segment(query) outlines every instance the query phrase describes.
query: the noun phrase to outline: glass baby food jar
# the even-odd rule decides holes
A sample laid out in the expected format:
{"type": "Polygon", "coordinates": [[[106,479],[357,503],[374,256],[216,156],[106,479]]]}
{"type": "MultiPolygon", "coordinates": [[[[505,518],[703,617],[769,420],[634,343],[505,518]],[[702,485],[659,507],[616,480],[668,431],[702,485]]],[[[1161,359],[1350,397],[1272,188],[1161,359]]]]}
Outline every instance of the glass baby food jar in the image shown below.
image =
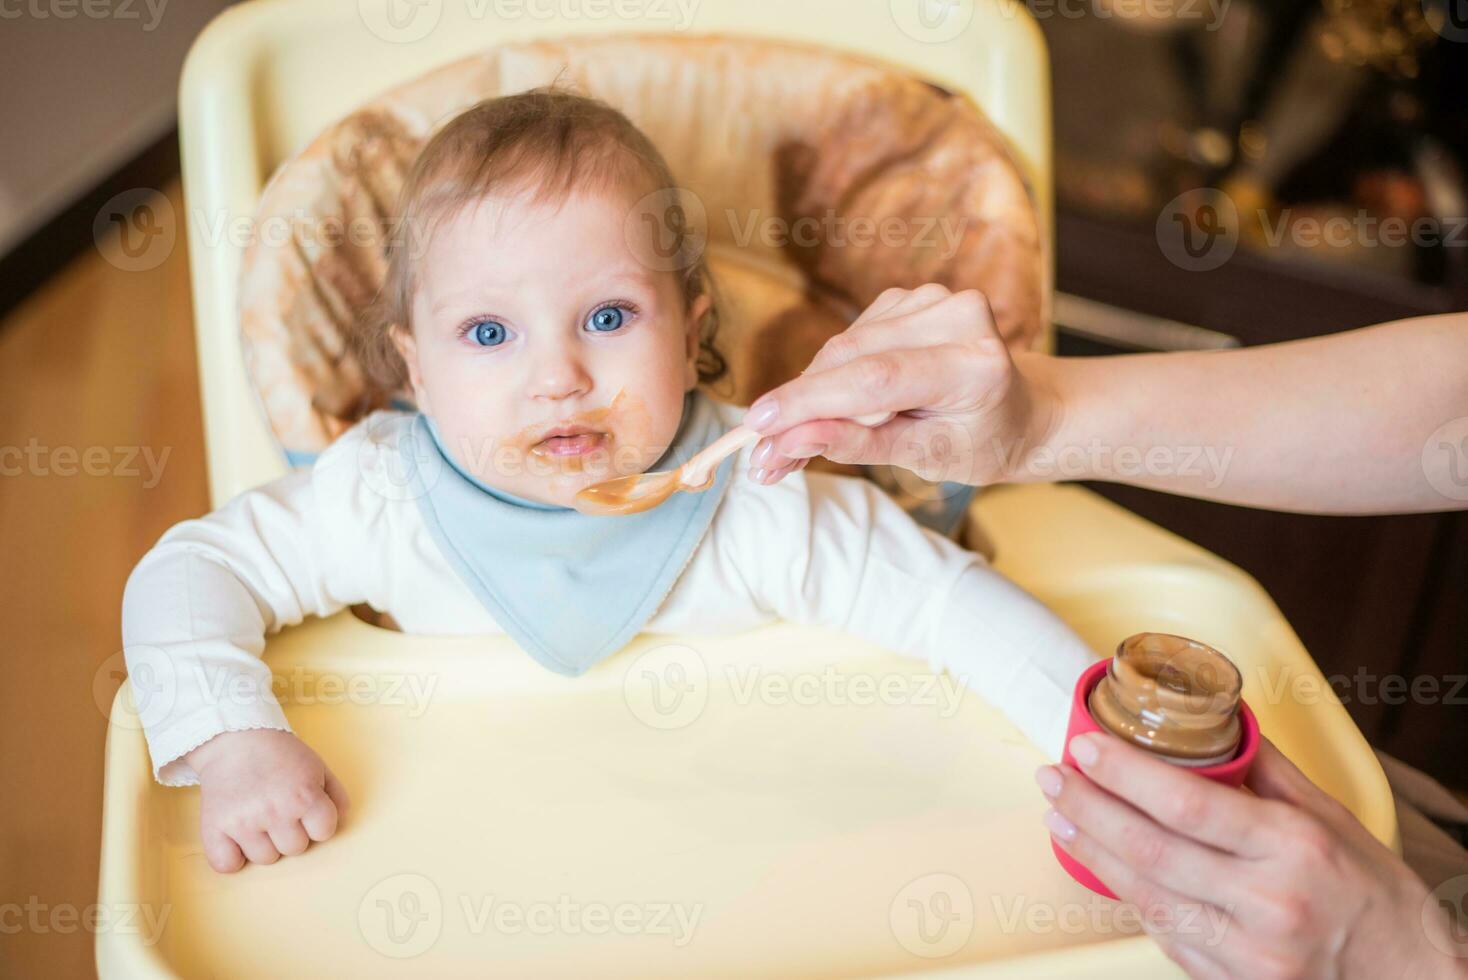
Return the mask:
{"type": "MultiPolygon", "coordinates": [[[[1172,764],[1187,767],[1204,778],[1240,788],[1259,747],[1258,721],[1241,697],[1242,679],[1237,668],[1225,655],[1208,645],[1182,636],[1151,632],[1135,634],[1121,641],[1113,658],[1094,664],[1081,675],[1074,692],[1062,761],[1072,768],[1078,768],[1070,752],[1070,740],[1080,734],[1102,730],[1172,764]]],[[[1060,863],[1076,881],[1109,898],[1117,897],[1052,839],[1052,847],[1060,863]]]]}

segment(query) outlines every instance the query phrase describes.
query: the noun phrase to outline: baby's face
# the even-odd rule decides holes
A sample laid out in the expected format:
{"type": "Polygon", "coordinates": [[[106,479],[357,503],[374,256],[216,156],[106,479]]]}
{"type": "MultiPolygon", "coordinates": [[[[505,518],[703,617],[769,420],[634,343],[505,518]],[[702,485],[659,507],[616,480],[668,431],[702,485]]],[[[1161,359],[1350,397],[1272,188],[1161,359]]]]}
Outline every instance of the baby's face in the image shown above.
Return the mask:
{"type": "Polygon", "coordinates": [[[541,503],[570,506],[576,492],[591,483],[647,470],[665,451],[677,432],[685,393],[696,385],[699,324],[710,303],[706,296],[687,309],[677,276],[641,264],[627,234],[653,234],[636,222],[626,229],[630,202],[615,194],[578,194],[560,204],[532,202],[526,196],[489,197],[439,224],[421,261],[412,310],[413,333],[393,332],[407,365],[419,408],[434,420],[445,446],[462,468],[490,487],[541,503]]]}

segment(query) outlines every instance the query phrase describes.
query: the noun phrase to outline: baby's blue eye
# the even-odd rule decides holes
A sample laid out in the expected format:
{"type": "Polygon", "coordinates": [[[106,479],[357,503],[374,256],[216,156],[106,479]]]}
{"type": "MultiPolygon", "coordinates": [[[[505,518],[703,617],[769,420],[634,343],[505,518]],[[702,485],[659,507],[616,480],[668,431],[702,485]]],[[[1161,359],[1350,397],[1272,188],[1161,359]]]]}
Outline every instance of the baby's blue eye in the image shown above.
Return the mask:
{"type": "Polygon", "coordinates": [[[491,320],[486,320],[473,325],[468,333],[474,342],[485,347],[493,347],[502,344],[507,338],[507,330],[502,324],[491,320]]]}
{"type": "Polygon", "coordinates": [[[617,329],[623,324],[624,314],[621,308],[609,305],[598,310],[589,318],[588,325],[591,330],[598,332],[609,332],[617,329]]]}

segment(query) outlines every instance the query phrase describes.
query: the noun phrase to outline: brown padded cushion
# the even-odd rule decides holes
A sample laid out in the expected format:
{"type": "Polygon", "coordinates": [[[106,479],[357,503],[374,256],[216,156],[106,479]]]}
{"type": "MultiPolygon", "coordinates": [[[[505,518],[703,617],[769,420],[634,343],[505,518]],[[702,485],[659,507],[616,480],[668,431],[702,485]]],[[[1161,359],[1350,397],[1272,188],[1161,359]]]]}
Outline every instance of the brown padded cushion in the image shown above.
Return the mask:
{"type": "Polygon", "coordinates": [[[681,186],[693,192],[706,215],[710,264],[724,302],[718,344],[731,372],[709,392],[720,400],[743,404],[802,370],[822,344],[885,289],[940,282],[955,290],[977,287],[988,295],[1001,331],[1012,346],[1030,346],[1040,334],[1043,250],[1034,203],[999,133],[969,100],[882,65],[828,50],[749,38],[584,38],[504,46],[451,63],[373,100],[329,128],[276,171],[261,195],[257,236],[244,255],[239,306],[246,363],[279,444],[293,453],[316,453],[366,413],[407,394],[374,390],[351,356],[345,339],[355,316],[375,295],[386,269],[383,249],[399,189],[418,151],[437,127],[478,100],[557,81],[623,110],[661,149],[681,186]],[[783,230],[802,217],[838,230],[812,248],[748,229],[783,230]],[[900,221],[896,242],[869,233],[865,244],[854,244],[857,218],[900,221]],[[295,230],[283,246],[278,228],[295,230]]]}

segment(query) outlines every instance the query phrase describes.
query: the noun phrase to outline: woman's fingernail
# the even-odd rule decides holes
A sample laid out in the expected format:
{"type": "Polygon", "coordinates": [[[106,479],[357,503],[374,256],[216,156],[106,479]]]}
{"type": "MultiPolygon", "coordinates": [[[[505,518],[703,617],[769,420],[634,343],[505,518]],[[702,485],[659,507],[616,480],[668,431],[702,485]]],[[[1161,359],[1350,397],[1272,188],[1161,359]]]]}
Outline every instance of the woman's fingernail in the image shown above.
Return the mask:
{"type": "Polygon", "coordinates": [[[778,413],[778,405],[776,401],[766,396],[755,401],[751,406],[744,419],[743,424],[753,430],[761,431],[775,421],[778,413]]]}
{"type": "Polygon", "coordinates": [[[809,458],[824,454],[829,447],[824,445],[814,444],[807,444],[797,447],[787,454],[793,458],[809,458]]]}
{"type": "Polygon", "coordinates": [[[1052,808],[1045,811],[1042,821],[1052,834],[1066,841],[1070,841],[1074,839],[1077,833],[1077,829],[1074,824],[1056,810],[1052,808]]]}
{"type": "Polygon", "coordinates": [[[1046,797],[1054,799],[1062,790],[1063,778],[1059,771],[1054,766],[1042,766],[1035,771],[1035,780],[1046,797]]]}
{"type": "Polygon", "coordinates": [[[774,444],[772,440],[768,439],[763,439],[756,447],[751,456],[751,462],[757,466],[764,466],[770,462],[770,458],[774,451],[774,444]]]}
{"type": "Polygon", "coordinates": [[[1092,765],[1098,757],[1098,750],[1093,738],[1088,735],[1079,735],[1072,739],[1069,745],[1071,755],[1081,767],[1092,765]]]}
{"type": "Polygon", "coordinates": [[[757,483],[763,483],[768,472],[766,468],[762,467],[758,467],[752,471],[750,478],[753,481],[757,483]]]}

